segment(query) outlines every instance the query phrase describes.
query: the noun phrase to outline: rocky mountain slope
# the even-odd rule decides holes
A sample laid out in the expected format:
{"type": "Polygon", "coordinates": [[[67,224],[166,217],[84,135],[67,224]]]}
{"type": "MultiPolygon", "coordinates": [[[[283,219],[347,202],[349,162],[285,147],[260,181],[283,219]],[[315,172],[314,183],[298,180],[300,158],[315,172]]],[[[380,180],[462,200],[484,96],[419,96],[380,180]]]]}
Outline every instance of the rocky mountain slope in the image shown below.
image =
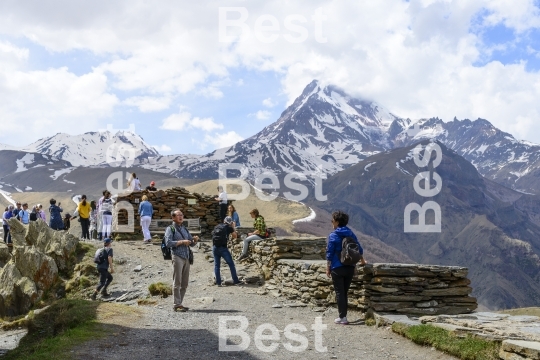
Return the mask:
{"type": "Polygon", "coordinates": [[[524,141],[518,141],[513,136],[494,127],[488,120],[478,119],[474,121],[466,120],[460,121],[456,119],[446,123],[437,118],[421,120],[413,124],[404,121],[400,126],[396,126],[397,130],[401,130],[392,140],[395,148],[412,144],[424,139],[435,139],[443,143],[473,164],[482,175],[507,187],[530,193],[540,194],[540,145],[524,141]]]}
{"type": "MultiPolygon", "coordinates": [[[[313,81],[306,87],[301,95],[284,111],[276,122],[266,127],[259,133],[230,147],[216,150],[203,156],[180,158],[171,156],[158,158],[157,164],[166,164],[173,160],[178,161],[178,169],[173,173],[180,177],[216,178],[219,163],[241,163],[249,169],[249,177],[253,178],[268,169],[279,174],[290,172],[333,174],[371,155],[390,147],[386,131],[397,118],[378,104],[364,100],[352,98],[335,86],[321,87],[317,81],[313,81]]],[[[141,164],[145,167],[153,167],[152,164],[141,164]]]]}
{"type": "MultiPolygon", "coordinates": [[[[465,266],[469,268],[475,296],[479,299],[479,303],[490,309],[531,306],[540,302],[540,228],[537,215],[540,205],[540,197],[516,192],[483,178],[474,167],[462,157],[439,142],[442,153],[442,162],[434,169],[428,168],[438,174],[442,180],[439,193],[427,198],[419,195],[413,185],[415,177],[424,169],[418,167],[413,159],[414,145],[393,150],[375,155],[331,177],[324,182],[323,191],[328,197],[328,201],[315,203],[326,210],[342,209],[351,214],[351,225],[368,235],[373,236],[398,249],[418,263],[465,266]],[[405,232],[405,207],[411,203],[424,204],[428,200],[435,201],[441,207],[441,232],[419,233],[405,232]]],[[[425,224],[435,224],[435,216],[433,211],[427,211],[425,224]]],[[[418,212],[413,212],[411,216],[412,222],[418,224],[418,212]]],[[[431,179],[429,188],[434,188],[437,184],[431,179]]],[[[419,187],[426,187],[425,182],[421,181],[419,187]]]]}

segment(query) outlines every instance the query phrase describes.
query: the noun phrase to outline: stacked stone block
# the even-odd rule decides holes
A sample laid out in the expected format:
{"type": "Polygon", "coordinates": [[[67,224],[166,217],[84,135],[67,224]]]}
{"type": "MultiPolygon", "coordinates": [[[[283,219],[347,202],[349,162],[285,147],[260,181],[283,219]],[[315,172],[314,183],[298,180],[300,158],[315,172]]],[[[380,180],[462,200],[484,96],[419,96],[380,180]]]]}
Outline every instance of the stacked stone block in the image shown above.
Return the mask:
{"type": "MultiPolygon", "coordinates": [[[[219,214],[219,207],[218,203],[215,199],[215,195],[212,196],[203,194],[193,193],[181,187],[176,187],[171,189],[152,192],[147,191],[133,192],[129,194],[119,196],[117,202],[125,201],[131,203],[134,209],[135,217],[135,233],[141,233],[140,218],[137,213],[140,201],[143,195],[147,195],[148,201],[152,203],[154,210],[153,219],[171,219],[170,211],[178,207],[184,214],[184,218],[200,218],[201,231],[203,236],[208,236],[213,228],[220,221],[219,214]]],[[[127,211],[118,211],[118,224],[123,225],[128,224],[127,211]]]]}

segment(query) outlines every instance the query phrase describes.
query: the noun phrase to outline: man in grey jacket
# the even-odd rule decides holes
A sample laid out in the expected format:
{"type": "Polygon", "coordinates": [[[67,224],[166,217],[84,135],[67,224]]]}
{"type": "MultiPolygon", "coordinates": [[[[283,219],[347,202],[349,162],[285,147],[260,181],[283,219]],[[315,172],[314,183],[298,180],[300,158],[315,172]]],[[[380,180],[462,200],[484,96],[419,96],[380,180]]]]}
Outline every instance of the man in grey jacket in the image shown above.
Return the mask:
{"type": "Polygon", "coordinates": [[[171,248],[173,271],[173,293],[174,301],[173,310],[184,312],[189,309],[183,305],[184,296],[188,286],[190,265],[189,260],[190,246],[194,246],[200,238],[197,236],[192,237],[188,230],[182,225],[183,221],[183,214],[180,209],[175,209],[170,213],[174,224],[168,227],[165,232],[165,236],[166,246],[171,248]]]}

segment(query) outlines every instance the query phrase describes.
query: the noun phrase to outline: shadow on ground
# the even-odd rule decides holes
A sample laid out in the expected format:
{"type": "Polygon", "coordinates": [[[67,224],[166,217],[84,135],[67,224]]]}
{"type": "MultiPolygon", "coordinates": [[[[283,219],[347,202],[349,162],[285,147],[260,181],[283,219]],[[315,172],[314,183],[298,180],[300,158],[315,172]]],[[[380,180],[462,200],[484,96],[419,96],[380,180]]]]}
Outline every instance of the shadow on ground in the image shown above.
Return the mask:
{"type": "MultiPolygon", "coordinates": [[[[252,359],[260,359],[247,351],[239,352],[229,352],[219,351],[219,337],[212,332],[201,329],[164,330],[160,329],[137,329],[114,325],[104,325],[109,327],[111,335],[103,339],[93,340],[85,344],[81,348],[73,350],[72,359],[96,360],[109,359],[127,360],[169,359],[215,359],[219,358],[252,359]]],[[[240,337],[232,337],[236,344],[240,343],[240,337]]],[[[228,344],[232,344],[229,340],[228,344]]]]}

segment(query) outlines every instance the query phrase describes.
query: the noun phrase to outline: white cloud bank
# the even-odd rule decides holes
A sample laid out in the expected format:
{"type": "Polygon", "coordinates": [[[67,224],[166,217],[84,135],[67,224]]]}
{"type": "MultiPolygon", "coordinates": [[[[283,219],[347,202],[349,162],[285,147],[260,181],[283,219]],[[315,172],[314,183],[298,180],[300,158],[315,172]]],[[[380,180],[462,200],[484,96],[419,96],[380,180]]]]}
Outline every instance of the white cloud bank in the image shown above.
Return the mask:
{"type": "Polygon", "coordinates": [[[241,136],[234,131],[228,131],[230,132],[222,133],[206,134],[204,138],[204,143],[203,148],[206,148],[206,145],[209,144],[213,145],[213,147],[217,148],[221,148],[230,146],[235,144],[238,142],[244,140],[241,136]]]}
{"type": "Polygon", "coordinates": [[[214,122],[213,118],[206,118],[192,117],[190,113],[186,112],[179,112],[181,113],[171,115],[165,119],[159,129],[181,131],[194,128],[202,130],[206,132],[219,129],[223,129],[223,124],[219,124],[214,122]]]}
{"type": "MultiPolygon", "coordinates": [[[[525,61],[507,65],[490,60],[492,47],[486,45],[478,35],[493,26],[504,25],[520,36],[540,27],[540,11],[533,0],[424,0],[373,2],[340,1],[334,2],[295,1],[256,2],[230,1],[227,6],[245,7],[248,15],[245,24],[253,35],[257,20],[265,13],[277,19],[276,29],[253,36],[244,42],[228,43],[219,42],[219,1],[175,3],[159,6],[142,0],[122,1],[99,1],[78,3],[63,1],[54,7],[42,1],[28,7],[25,1],[0,3],[0,114],[3,136],[18,136],[24,144],[41,134],[74,129],[77,133],[94,128],[97,121],[110,117],[117,106],[132,106],[143,112],[167,110],[176,96],[191,93],[213,99],[223,98],[224,79],[237,83],[233,70],[244,69],[272,72],[281,77],[282,89],[291,102],[312,79],[339,85],[352,94],[376,100],[397,115],[414,118],[436,116],[449,120],[453,118],[486,118],[502,129],[519,137],[540,143],[540,73],[527,70],[525,61]],[[104,58],[89,73],[77,75],[61,64],[46,70],[32,69],[28,60],[33,56],[31,51],[4,40],[23,37],[55,54],[80,49],[104,58]],[[125,100],[118,100],[120,91],[136,95],[125,100]],[[275,35],[275,42],[260,41],[275,35]],[[313,20],[316,13],[320,22],[313,20]]],[[[166,118],[160,128],[168,130],[199,129],[209,132],[225,128],[210,118],[199,118],[180,112],[166,118]]],[[[230,28],[226,35],[238,34],[239,28],[230,28]]],[[[271,108],[271,98],[262,104],[271,108]]],[[[238,14],[231,13],[229,19],[238,18],[238,14]]]]}

